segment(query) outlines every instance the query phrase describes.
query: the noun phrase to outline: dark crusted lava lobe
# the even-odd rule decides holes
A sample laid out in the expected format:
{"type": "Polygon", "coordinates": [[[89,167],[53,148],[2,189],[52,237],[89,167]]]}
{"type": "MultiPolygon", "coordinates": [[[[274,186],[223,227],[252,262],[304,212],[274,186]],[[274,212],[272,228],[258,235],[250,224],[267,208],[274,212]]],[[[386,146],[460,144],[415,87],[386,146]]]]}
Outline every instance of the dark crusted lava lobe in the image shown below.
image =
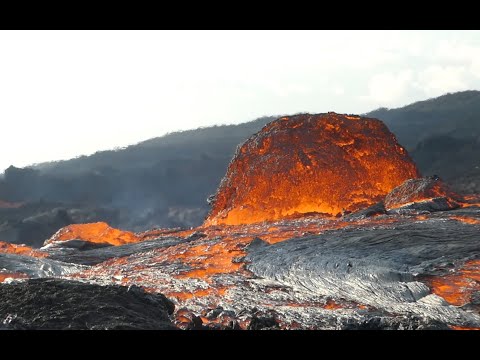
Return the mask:
{"type": "Polygon", "coordinates": [[[268,220],[275,220],[312,212],[321,213],[333,216],[349,211],[355,211],[377,203],[394,188],[408,179],[419,177],[419,172],[407,152],[397,141],[395,137],[380,120],[355,116],[328,113],[313,115],[307,114],[283,117],[268,124],[239,147],[214,198],[212,210],[206,222],[207,225],[225,224],[232,225],[253,223],[268,220]]]}
{"type": "Polygon", "coordinates": [[[168,316],[174,312],[174,305],[164,296],[160,294],[148,294],[138,287],[104,286],[65,280],[43,279],[33,279],[15,284],[0,284],[0,323],[6,329],[56,329],[60,330],[73,329],[175,329],[168,316]]]}

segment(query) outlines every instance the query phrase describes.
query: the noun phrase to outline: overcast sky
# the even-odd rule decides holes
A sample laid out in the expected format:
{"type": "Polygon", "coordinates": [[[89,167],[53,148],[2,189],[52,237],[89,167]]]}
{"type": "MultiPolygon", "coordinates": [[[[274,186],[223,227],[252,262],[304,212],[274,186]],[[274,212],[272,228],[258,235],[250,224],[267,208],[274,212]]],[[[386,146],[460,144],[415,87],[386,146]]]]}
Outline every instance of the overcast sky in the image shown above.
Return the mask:
{"type": "Polygon", "coordinates": [[[65,159],[101,150],[124,146],[173,131],[217,124],[241,123],[264,115],[335,111],[343,113],[363,113],[382,106],[396,107],[455,91],[480,88],[480,32],[466,31],[313,31],[159,31],[155,32],[135,31],[0,31],[0,172],[10,165],[23,166],[42,161],[65,159]]]}

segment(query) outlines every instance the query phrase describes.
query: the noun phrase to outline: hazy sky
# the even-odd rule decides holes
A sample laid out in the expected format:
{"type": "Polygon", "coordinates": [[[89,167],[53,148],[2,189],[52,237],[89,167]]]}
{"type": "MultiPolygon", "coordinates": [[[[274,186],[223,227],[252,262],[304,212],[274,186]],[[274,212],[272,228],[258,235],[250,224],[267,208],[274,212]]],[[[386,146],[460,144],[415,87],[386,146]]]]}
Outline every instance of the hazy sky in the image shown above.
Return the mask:
{"type": "Polygon", "coordinates": [[[396,107],[449,92],[480,88],[480,32],[466,31],[258,31],[0,31],[0,172],[10,165],[23,166],[37,162],[69,158],[101,150],[124,146],[173,131],[211,125],[244,122],[264,115],[335,111],[345,113],[363,113],[381,106],[396,107]]]}

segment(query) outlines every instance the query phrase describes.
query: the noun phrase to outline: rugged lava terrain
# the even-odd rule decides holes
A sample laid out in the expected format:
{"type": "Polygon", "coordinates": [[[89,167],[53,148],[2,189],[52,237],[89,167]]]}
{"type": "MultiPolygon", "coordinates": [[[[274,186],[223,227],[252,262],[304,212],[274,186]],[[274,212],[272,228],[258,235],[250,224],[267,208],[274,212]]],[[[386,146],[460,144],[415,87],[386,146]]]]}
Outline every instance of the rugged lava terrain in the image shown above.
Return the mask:
{"type": "Polygon", "coordinates": [[[169,314],[173,313],[174,305],[161,294],[147,294],[142,289],[135,287],[101,286],[76,282],[47,279],[33,279],[22,283],[2,286],[2,302],[0,306],[0,312],[11,314],[3,320],[3,324],[6,328],[19,329],[96,329],[100,330],[109,329],[115,330],[126,329],[161,329],[168,330],[175,329],[169,318],[169,314]]]}
{"type": "Polygon", "coordinates": [[[379,120],[330,113],[283,117],[268,124],[239,147],[212,202],[212,210],[203,225],[193,229],[157,229],[135,234],[114,229],[103,223],[76,225],[62,229],[37,250],[22,246],[0,244],[0,328],[134,328],[163,329],[175,327],[189,329],[480,329],[480,198],[474,195],[463,196],[453,192],[436,176],[422,178],[407,152],[379,120]]]}

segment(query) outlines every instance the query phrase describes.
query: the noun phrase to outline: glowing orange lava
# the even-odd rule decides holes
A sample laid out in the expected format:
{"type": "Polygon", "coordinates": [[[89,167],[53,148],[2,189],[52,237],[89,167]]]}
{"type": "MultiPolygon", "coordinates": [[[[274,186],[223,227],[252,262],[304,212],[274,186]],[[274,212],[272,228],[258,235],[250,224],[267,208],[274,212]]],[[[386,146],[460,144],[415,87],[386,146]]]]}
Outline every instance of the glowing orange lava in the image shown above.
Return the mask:
{"type": "Polygon", "coordinates": [[[469,195],[464,195],[464,204],[462,204],[462,207],[476,206],[480,207],[480,195],[476,194],[471,194],[469,195]]]}
{"type": "Polygon", "coordinates": [[[205,289],[199,289],[192,292],[169,292],[168,295],[170,297],[174,297],[178,300],[187,300],[196,297],[203,297],[213,295],[219,296],[223,296],[226,290],[226,288],[209,288],[205,289]]]}
{"type": "Polygon", "coordinates": [[[342,307],[341,305],[332,300],[330,300],[325,304],[324,309],[332,310],[341,309],[342,307]]]}
{"type": "Polygon", "coordinates": [[[25,274],[21,273],[1,272],[0,273],[0,283],[4,282],[5,280],[9,278],[14,279],[25,279],[29,277],[25,274]]]}
{"type": "Polygon", "coordinates": [[[458,270],[452,274],[439,277],[435,277],[429,280],[431,286],[434,293],[442,297],[450,304],[460,306],[464,305],[470,302],[471,294],[475,291],[480,291],[480,260],[473,260],[466,263],[458,270]]]}
{"type": "Polygon", "coordinates": [[[96,223],[82,224],[73,224],[61,229],[48,240],[44,243],[46,244],[70,240],[78,239],[94,243],[107,243],[113,245],[120,245],[142,241],[142,239],[133,233],[128,231],[124,231],[110,227],[107,223],[101,222],[96,223]]]}
{"type": "Polygon", "coordinates": [[[451,216],[450,218],[461,222],[473,225],[477,225],[480,224],[480,220],[471,217],[465,216],[451,216]]]}
{"type": "MultiPolygon", "coordinates": [[[[317,215],[298,219],[289,219],[276,222],[270,222],[232,226],[226,225],[199,227],[195,229],[164,232],[156,230],[140,234],[143,239],[154,238],[187,237],[196,232],[202,236],[193,242],[182,242],[176,245],[154,250],[149,262],[142,262],[136,263],[133,257],[124,257],[111,259],[91,269],[70,276],[77,278],[84,278],[104,276],[106,271],[113,278],[117,276],[122,285],[139,285],[152,292],[160,292],[182,304],[200,297],[217,298],[230,288],[216,283],[216,276],[220,274],[241,274],[248,277],[249,273],[244,268],[244,262],[243,258],[246,254],[245,248],[256,238],[272,244],[289,239],[318,234],[328,230],[352,227],[383,225],[397,221],[397,218],[375,218],[353,221],[346,221],[334,218],[330,219],[317,215]],[[188,290],[180,291],[171,287],[160,278],[151,277],[149,268],[158,264],[172,264],[180,263],[186,266],[184,270],[180,270],[168,275],[182,282],[190,283],[193,278],[201,281],[197,288],[190,286],[188,290]]],[[[333,309],[335,305],[327,304],[327,308],[333,309]]]]}
{"type": "Polygon", "coordinates": [[[18,245],[4,242],[0,241],[0,253],[8,253],[12,254],[28,256],[35,257],[39,257],[39,258],[48,256],[46,253],[36,250],[28,246],[24,245],[18,245]]]}
{"type": "MultiPolygon", "coordinates": [[[[194,269],[181,273],[175,277],[197,278],[211,283],[211,278],[218,274],[233,273],[241,270],[243,266],[242,261],[234,261],[246,255],[244,249],[253,239],[258,238],[268,243],[272,244],[292,238],[318,234],[327,229],[336,229],[354,225],[360,225],[363,221],[351,222],[345,222],[338,219],[325,219],[318,216],[314,216],[309,219],[295,220],[289,220],[273,223],[251,224],[232,226],[226,225],[201,227],[194,229],[199,233],[204,234],[205,238],[196,245],[182,244],[165,249],[156,259],[157,262],[165,262],[180,261],[194,269]],[[212,240],[219,238],[223,240],[212,242],[212,240]]],[[[187,230],[169,234],[169,236],[189,236],[195,230],[187,230]]]]}
{"type": "Polygon", "coordinates": [[[232,273],[240,270],[242,263],[233,261],[235,257],[240,257],[245,255],[243,247],[252,241],[253,237],[249,235],[239,235],[234,237],[223,234],[222,241],[216,241],[212,243],[211,239],[215,239],[219,232],[212,229],[209,233],[208,237],[199,242],[198,246],[187,243],[181,244],[164,249],[156,256],[154,261],[158,263],[166,263],[180,261],[184,264],[189,266],[193,269],[173,275],[178,278],[195,278],[204,280],[210,283],[212,278],[217,274],[232,273]]]}
{"type": "Polygon", "coordinates": [[[453,330],[473,330],[477,331],[480,330],[480,328],[476,327],[469,327],[455,326],[451,326],[449,327],[453,330]]]}
{"type": "Polygon", "coordinates": [[[281,118],[268,124],[258,133],[249,138],[237,151],[217,192],[211,212],[205,224],[209,225],[226,224],[231,225],[257,223],[267,220],[277,220],[308,213],[322,213],[329,216],[335,216],[345,211],[354,211],[373,204],[379,201],[394,188],[408,179],[419,177],[419,172],[404,148],[398,144],[395,137],[380,120],[329,113],[317,115],[299,115],[281,118]]]}

